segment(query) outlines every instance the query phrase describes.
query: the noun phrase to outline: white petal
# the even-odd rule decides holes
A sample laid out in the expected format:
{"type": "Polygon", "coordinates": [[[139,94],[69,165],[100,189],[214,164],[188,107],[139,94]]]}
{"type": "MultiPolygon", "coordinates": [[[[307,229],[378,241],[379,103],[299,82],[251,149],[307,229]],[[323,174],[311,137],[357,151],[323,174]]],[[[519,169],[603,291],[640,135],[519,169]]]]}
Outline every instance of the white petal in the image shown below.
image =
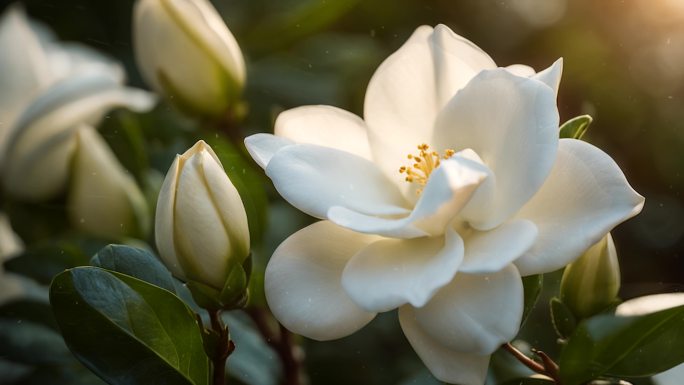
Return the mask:
{"type": "MultiPolygon", "coordinates": [[[[244,258],[250,253],[250,237],[246,212],[241,198],[238,191],[230,180],[219,161],[213,157],[216,155],[207,151],[202,151],[198,155],[202,157],[202,163],[204,180],[208,191],[213,203],[221,218],[226,232],[230,239],[230,256],[234,258],[244,258]]],[[[244,260],[237,260],[241,263],[244,260]]]]}
{"type": "Polygon", "coordinates": [[[352,208],[336,206],[331,208],[328,213],[328,219],[340,225],[362,233],[376,234],[398,238],[412,238],[430,235],[434,236],[443,234],[447,226],[467,203],[488,174],[485,166],[475,161],[457,154],[441,163],[440,167],[433,171],[416,205],[410,215],[402,218],[385,218],[364,214],[352,208]]]}
{"type": "Polygon", "coordinates": [[[116,107],[127,107],[136,111],[144,111],[150,109],[155,101],[154,96],[144,91],[122,87],[108,76],[89,74],[83,76],[73,77],[58,83],[48,89],[27,108],[18,120],[9,144],[7,156],[4,162],[4,183],[12,194],[31,200],[41,200],[49,198],[60,191],[66,183],[66,169],[75,144],[73,133],[81,124],[96,124],[106,112],[116,107]],[[49,162],[45,162],[45,152],[51,152],[53,157],[49,162]],[[42,176],[48,176],[43,181],[42,176]]]}
{"type": "Polygon", "coordinates": [[[540,190],[515,217],[533,221],[540,232],[534,246],[515,262],[523,275],[546,273],[560,268],[571,262],[599,240],[615,226],[640,212],[643,206],[644,198],[632,189],[618,165],[604,152],[588,143],[572,139],[561,139],[557,160],[548,178],[540,190]]]}
{"type": "Polygon", "coordinates": [[[358,234],[335,225],[327,221],[321,221],[299,231],[288,238],[277,248],[270,260],[265,273],[265,293],[270,308],[278,320],[291,331],[316,340],[329,340],[344,337],[358,330],[374,318],[375,313],[366,312],[352,301],[347,295],[341,285],[342,272],[349,259],[361,249],[379,238],[358,234]]]}
{"type": "Polygon", "coordinates": [[[399,308],[399,320],[404,333],[417,354],[435,377],[441,381],[466,385],[481,385],[485,383],[490,356],[464,353],[449,348],[442,344],[439,339],[435,339],[424,331],[417,321],[414,308],[408,305],[399,308]]]}
{"type": "Polygon", "coordinates": [[[400,183],[402,179],[396,172],[397,165],[404,161],[407,154],[413,151],[418,144],[430,142],[436,116],[451,97],[482,69],[496,67],[490,57],[471,42],[455,34],[447,26],[440,25],[433,29],[427,26],[420,26],[405,44],[378,67],[368,86],[365,99],[364,116],[369,128],[369,137],[374,157],[379,163],[381,167],[396,183],[400,183]]]}
{"type": "Polygon", "coordinates": [[[7,135],[14,121],[26,106],[39,92],[51,82],[52,78],[46,56],[38,39],[31,29],[23,8],[15,4],[7,9],[0,20],[0,69],[0,83],[2,87],[0,94],[0,151],[2,142],[7,135]]]}
{"type": "Polygon", "coordinates": [[[616,315],[625,316],[636,316],[648,314],[675,307],[684,305],[684,293],[664,293],[634,298],[621,303],[616,309],[616,315]]]}
{"type": "Polygon", "coordinates": [[[179,259],[188,278],[207,283],[219,290],[223,287],[226,268],[231,244],[222,220],[209,192],[203,172],[204,168],[203,163],[212,158],[205,152],[200,152],[191,156],[182,166],[178,180],[174,216],[175,221],[174,238],[179,259]]]}
{"type": "Polygon", "coordinates": [[[420,308],[431,298],[437,290],[451,281],[463,258],[463,239],[453,231],[449,231],[445,236],[404,240],[396,239],[380,240],[359,251],[348,263],[342,276],[342,284],[349,296],[360,306],[368,311],[379,312],[389,311],[407,303],[420,308]]]}
{"type": "Polygon", "coordinates": [[[528,201],[543,183],[552,167],[556,156],[558,140],[558,114],[553,91],[541,82],[516,76],[504,69],[483,71],[451,100],[438,117],[433,142],[457,150],[469,148],[475,151],[494,174],[495,182],[488,187],[494,190],[486,193],[488,199],[476,199],[464,209],[463,216],[473,227],[484,230],[493,228],[506,220],[528,201]]]}
{"type": "Polygon", "coordinates": [[[483,355],[493,353],[500,345],[513,339],[519,330],[523,309],[523,287],[520,275],[514,265],[510,265],[499,272],[486,275],[473,275],[458,273],[451,283],[441,289],[425,307],[414,310],[417,322],[426,333],[445,346],[458,351],[483,355]]]}
{"type": "Polygon", "coordinates": [[[562,73],[563,67],[563,59],[559,58],[549,67],[533,76],[532,78],[543,82],[553,89],[556,95],[558,94],[562,73]]]}
{"type": "Polygon", "coordinates": [[[289,139],[265,133],[258,133],[245,138],[245,145],[249,153],[258,165],[265,169],[275,153],[286,146],[294,144],[294,142],[289,139]]]}
{"type": "Polygon", "coordinates": [[[2,274],[2,263],[5,261],[17,256],[24,251],[24,244],[20,237],[15,233],[11,226],[9,219],[5,214],[0,212],[0,274],[2,274]]]}
{"type": "Polygon", "coordinates": [[[184,273],[176,250],[174,236],[175,231],[174,224],[175,222],[174,213],[176,201],[176,194],[181,164],[183,160],[180,155],[177,155],[167,173],[158,196],[155,214],[155,242],[161,258],[174,275],[183,280],[187,279],[184,273]]]}
{"type": "Polygon", "coordinates": [[[655,385],[681,385],[684,380],[684,363],[677,366],[664,372],[658,374],[652,377],[652,380],[655,385]]]}
{"type": "Polygon", "coordinates": [[[334,148],[354,154],[366,159],[372,160],[368,141],[366,125],[360,117],[342,109],[330,106],[320,105],[299,107],[282,112],[276,120],[274,130],[275,135],[286,138],[298,143],[305,143],[334,148]]]}
{"type": "Polygon", "coordinates": [[[530,77],[536,74],[536,71],[531,67],[526,65],[520,64],[514,64],[506,67],[504,68],[507,70],[517,76],[526,77],[530,77]]]}
{"type": "Polygon", "coordinates": [[[533,245],[538,233],[536,226],[530,220],[513,220],[489,231],[478,231],[474,229],[469,229],[464,232],[458,232],[464,238],[465,248],[465,254],[463,263],[459,268],[459,272],[477,274],[490,273],[499,271],[519,257],[533,245]]]}
{"type": "Polygon", "coordinates": [[[337,149],[307,144],[298,144],[283,148],[273,156],[266,169],[266,173],[272,180],[279,193],[290,203],[307,214],[320,218],[325,218],[330,207],[340,205],[359,212],[378,215],[389,215],[407,213],[407,204],[395,186],[389,182],[373,163],[361,157],[337,149]]]}

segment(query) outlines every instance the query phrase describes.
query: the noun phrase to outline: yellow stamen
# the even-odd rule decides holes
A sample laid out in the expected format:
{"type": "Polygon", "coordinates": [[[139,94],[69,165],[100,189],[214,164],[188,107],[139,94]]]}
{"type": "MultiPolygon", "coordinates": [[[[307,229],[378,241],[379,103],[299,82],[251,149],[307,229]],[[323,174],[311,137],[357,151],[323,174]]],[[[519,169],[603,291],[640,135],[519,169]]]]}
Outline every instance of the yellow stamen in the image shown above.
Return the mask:
{"type": "MultiPolygon", "coordinates": [[[[426,144],[422,144],[416,147],[420,151],[418,155],[408,154],[407,158],[415,162],[412,167],[402,166],[399,168],[399,172],[406,175],[405,180],[410,183],[416,183],[422,186],[426,185],[430,175],[435,169],[439,167],[441,161],[449,158],[455,154],[455,151],[451,149],[446,149],[443,156],[440,156],[436,151],[429,151],[430,147],[426,144]]],[[[418,196],[422,193],[423,189],[421,188],[417,189],[418,196]]]]}

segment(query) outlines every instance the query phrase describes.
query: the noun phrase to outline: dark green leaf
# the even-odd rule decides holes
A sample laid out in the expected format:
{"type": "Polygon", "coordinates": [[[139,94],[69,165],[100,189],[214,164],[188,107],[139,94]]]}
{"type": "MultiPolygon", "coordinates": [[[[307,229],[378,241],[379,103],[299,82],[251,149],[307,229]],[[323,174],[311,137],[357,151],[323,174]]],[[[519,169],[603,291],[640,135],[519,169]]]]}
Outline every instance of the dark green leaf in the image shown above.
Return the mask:
{"type": "Polygon", "coordinates": [[[523,314],[522,323],[524,324],[535,305],[541,293],[543,285],[543,277],[542,273],[541,274],[523,277],[524,294],[524,310],[523,314]]]}
{"type": "Polygon", "coordinates": [[[550,300],[550,305],[551,317],[554,328],[558,336],[563,339],[566,339],[573,333],[577,326],[577,321],[570,309],[558,298],[555,297],[550,300]]]}
{"type": "Polygon", "coordinates": [[[684,305],[669,309],[641,316],[623,317],[612,315],[600,315],[582,322],[570,338],[560,360],[561,376],[564,385],[576,385],[600,376],[609,376],[621,378],[650,376],[668,369],[684,361],[684,305]]]}
{"type": "Polygon", "coordinates": [[[98,252],[90,261],[91,265],[114,271],[134,277],[172,292],[175,293],[174,282],[171,274],[167,268],[151,253],[145,250],[124,245],[108,245],[98,252]]]}
{"type": "Polygon", "coordinates": [[[561,138],[581,139],[586,132],[593,120],[591,116],[587,115],[581,115],[583,116],[578,116],[567,121],[560,127],[559,136],[561,138]]]}
{"type": "Polygon", "coordinates": [[[11,361],[26,364],[57,364],[67,362],[70,358],[68,350],[59,334],[54,330],[45,326],[32,322],[14,319],[0,318],[0,356],[11,361]]]}
{"type": "Polygon", "coordinates": [[[51,286],[50,297],[58,323],[68,346],[81,362],[110,384],[190,384],[203,385],[208,383],[210,364],[204,352],[200,329],[194,314],[180,299],[170,292],[127,275],[94,267],[82,267],[66,271],[56,277],[51,286]]]}

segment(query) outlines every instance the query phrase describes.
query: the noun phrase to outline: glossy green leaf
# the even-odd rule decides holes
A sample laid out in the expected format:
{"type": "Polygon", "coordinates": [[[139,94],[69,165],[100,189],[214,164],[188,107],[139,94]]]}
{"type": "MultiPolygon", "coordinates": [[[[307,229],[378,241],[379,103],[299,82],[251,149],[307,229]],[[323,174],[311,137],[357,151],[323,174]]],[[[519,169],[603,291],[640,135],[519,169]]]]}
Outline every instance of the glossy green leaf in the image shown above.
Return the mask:
{"type": "Polygon", "coordinates": [[[577,329],[569,339],[560,359],[561,377],[564,385],[576,385],[603,375],[621,378],[650,376],[668,369],[684,361],[684,305],[642,316],[622,317],[611,315],[602,315],[591,318],[581,323],[577,329]]]}
{"type": "Polygon", "coordinates": [[[528,317],[530,313],[536,304],[541,293],[543,285],[543,274],[539,274],[535,275],[523,277],[524,297],[524,309],[523,313],[522,324],[524,324],[528,317]]]}
{"type": "Polygon", "coordinates": [[[559,136],[561,138],[581,139],[594,119],[588,115],[581,115],[583,116],[578,116],[567,121],[560,127],[559,136]]]}
{"type": "Polygon", "coordinates": [[[50,297],[56,318],[68,346],[82,363],[110,384],[140,385],[154,383],[208,385],[210,365],[204,352],[200,329],[194,313],[175,295],[166,290],[129,276],[95,267],[82,267],[66,271],[56,277],[51,286],[50,297]]]}
{"type": "Polygon", "coordinates": [[[98,252],[91,260],[91,265],[114,271],[134,277],[169,291],[175,293],[174,282],[171,274],[158,258],[148,251],[130,246],[122,245],[108,245],[98,252]]]}
{"type": "Polygon", "coordinates": [[[577,326],[577,320],[569,308],[558,298],[555,297],[550,300],[550,309],[552,322],[557,335],[562,339],[566,339],[573,333],[577,326]]]}

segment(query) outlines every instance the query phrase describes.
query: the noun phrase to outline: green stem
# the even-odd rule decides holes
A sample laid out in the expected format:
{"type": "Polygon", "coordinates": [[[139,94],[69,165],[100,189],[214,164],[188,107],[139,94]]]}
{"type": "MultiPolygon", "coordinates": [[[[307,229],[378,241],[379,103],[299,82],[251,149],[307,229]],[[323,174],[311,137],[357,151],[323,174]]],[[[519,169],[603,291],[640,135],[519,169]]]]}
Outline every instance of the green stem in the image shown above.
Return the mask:
{"type": "Polygon", "coordinates": [[[212,330],[216,332],[219,336],[219,342],[215,354],[211,357],[213,365],[213,385],[226,385],[226,373],[225,368],[227,359],[234,350],[235,348],[234,344],[229,337],[229,333],[220,316],[221,310],[208,310],[212,330]]]}

